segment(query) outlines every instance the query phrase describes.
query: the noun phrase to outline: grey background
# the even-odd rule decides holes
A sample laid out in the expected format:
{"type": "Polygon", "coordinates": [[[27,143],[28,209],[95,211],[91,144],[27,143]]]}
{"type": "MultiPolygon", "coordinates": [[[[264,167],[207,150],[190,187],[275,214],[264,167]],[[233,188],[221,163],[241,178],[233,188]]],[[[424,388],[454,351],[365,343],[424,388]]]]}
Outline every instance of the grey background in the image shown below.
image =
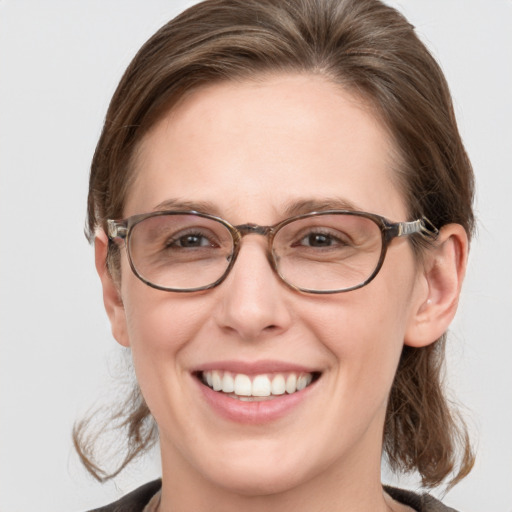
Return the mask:
{"type": "MultiPolygon", "coordinates": [[[[0,0],[0,512],[34,511],[47,512],[81,511],[105,503],[158,474],[157,456],[149,457],[109,484],[101,486],[85,473],[73,452],[70,435],[73,422],[97,400],[116,399],[111,390],[117,373],[123,372],[122,353],[113,340],[102,304],[100,286],[93,267],[93,252],[83,236],[88,168],[108,102],[121,74],[136,50],[159,26],[192,2],[177,0],[45,0],[0,0]]],[[[409,18],[443,66],[452,89],[460,127],[477,175],[479,232],[472,248],[469,272],[449,343],[448,386],[462,403],[480,454],[474,472],[445,497],[445,502],[462,511],[512,511],[512,337],[510,328],[512,311],[512,229],[509,221],[512,192],[512,1],[506,0],[403,0],[395,3],[409,18]]]]}

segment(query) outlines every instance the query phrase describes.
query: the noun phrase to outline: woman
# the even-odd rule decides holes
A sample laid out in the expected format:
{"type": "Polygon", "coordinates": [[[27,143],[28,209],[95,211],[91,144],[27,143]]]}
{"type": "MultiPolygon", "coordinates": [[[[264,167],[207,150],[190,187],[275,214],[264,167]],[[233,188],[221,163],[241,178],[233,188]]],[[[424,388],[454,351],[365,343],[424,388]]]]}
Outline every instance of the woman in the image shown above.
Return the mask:
{"type": "MultiPolygon", "coordinates": [[[[159,437],[162,460],[162,481],[153,482],[103,510],[183,511],[188,510],[449,510],[432,498],[380,486],[381,452],[395,470],[418,471],[426,487],[456,483],[470,471],[473,459],[466,432],[448,406],[440,385],[445,333],[454,315],[464,274],[472,226],[473,174],[457,130],[448,90],[440,69],[400,14],[375,0],[211,1],[196,5],[166,25],[145,44],[127,70],[111,102],[91,168],[88,225],[114,338],[131,350],[140,393],[135,394],[126,422],[130,447],[120,469],[159,437]]],[[[107,477],[87,452],[83,423],[74,434],[85,465],[99,478],[107,477]]]]}

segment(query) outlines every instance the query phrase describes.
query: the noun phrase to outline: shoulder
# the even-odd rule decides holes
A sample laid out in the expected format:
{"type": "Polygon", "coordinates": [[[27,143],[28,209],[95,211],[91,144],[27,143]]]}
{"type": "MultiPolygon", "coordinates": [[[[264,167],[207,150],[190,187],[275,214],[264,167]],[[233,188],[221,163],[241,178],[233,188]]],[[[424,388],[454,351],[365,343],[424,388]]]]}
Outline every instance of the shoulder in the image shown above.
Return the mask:
{"type": "Polygon", "coordinates": [[[143,512],[144,508],[155,494],[161,489],[161,480],[159,479],[148,483],[136,489],[119,500],[106,506],[89,511],[90,512],[143,512]]]}
{"type": "Polygon", "coordinates": [[[437,499],[426,493],[419,494],[411,491],[385,486],[384,487],[385,491],[395,500],[412,508],[418,512],[457,512],[455,509],[445,506],[437,499]]]}

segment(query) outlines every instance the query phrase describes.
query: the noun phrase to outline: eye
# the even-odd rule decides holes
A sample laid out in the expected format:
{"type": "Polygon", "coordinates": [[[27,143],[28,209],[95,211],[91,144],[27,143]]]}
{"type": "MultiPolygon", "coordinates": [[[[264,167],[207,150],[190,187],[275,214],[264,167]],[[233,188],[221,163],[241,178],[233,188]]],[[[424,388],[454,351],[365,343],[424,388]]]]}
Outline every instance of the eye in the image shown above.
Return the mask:
{"type": "Polygon", "coordinates": [[[168,248],[203,248],[207,247],[212,248],[219,246],[215,243],[203,233],[199,232],[190,232],[188,233],[183,233],[174,235],[171,239],[167,241],[166,246],[168,248]]]}
{"type": "Polygon", "coordinates": [[[336,241],[332,236],[322,233],[310,233],[299,242],[303,245],[314,247],[325,247],[332,246],[336,241]]]}
{"type": "Polygon", "coordinates": [[[303,246],[304,247],[320,248],[333,247],[342,247],[347,245],[346,236],[344,237],[342,233],[338,232],[334,233],[326,231],[316,230],[308,233],[303,236],[296,242],[291,245],[297,247],[303,246]]]}

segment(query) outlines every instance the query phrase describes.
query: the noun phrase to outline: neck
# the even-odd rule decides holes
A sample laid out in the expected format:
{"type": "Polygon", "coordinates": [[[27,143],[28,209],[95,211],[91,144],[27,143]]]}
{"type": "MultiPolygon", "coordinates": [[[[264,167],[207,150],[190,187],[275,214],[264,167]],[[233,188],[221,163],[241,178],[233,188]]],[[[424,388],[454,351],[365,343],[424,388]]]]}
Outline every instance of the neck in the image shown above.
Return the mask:
{"type": "MultiPolygon", "coordinates": [[[[345,457],[342,464],[337,461],[308,479],[303,479],[291,486],[292,478],[280,486],[274,486],[268,482],[256,490],[229,485],[223,486],[221,478],[216,481],[209,480],[189,466],[173,457],[169,457],[164,442],[162,446],[162,494],[159,512],[231,512],[260,512],[264,510],[270,512],[316,512],[337,511],[350,512],[363,511],[382,512],[411,510],[394,501],[383,491],[380,479],[380,445],[376,446],[373,453],[363,455],[357,449],[345,457]],[[369,466],[368,460],[376,462],[369,466]]],[[[219,463],[219,477],[223,474],[219,463]]]]}

